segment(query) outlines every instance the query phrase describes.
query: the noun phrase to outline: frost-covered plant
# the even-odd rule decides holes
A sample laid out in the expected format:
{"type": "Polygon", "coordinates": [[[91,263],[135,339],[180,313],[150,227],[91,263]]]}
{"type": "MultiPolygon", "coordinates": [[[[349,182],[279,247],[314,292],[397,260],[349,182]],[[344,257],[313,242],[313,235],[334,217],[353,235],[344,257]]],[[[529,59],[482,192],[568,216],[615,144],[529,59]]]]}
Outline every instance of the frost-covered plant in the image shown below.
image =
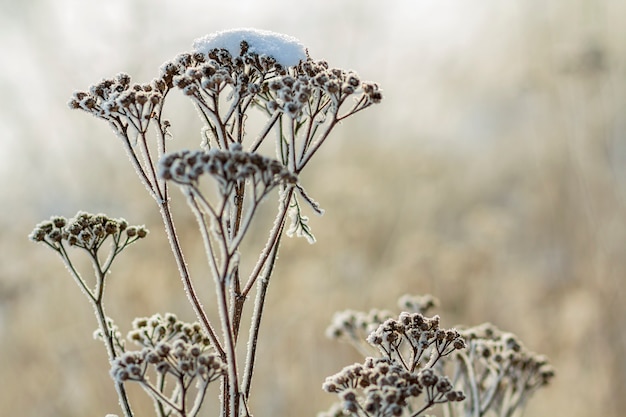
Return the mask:
{"type": "MultiPolygon", "coordinates": [[[[94,308],[99,327],[93,335],[104,342],[124,417],[134,416],[125,384],[138,384],[153,400],[157,417],[197,417],[212,382],[220,384],[221,417],[251,416],[250,399],[261,322],[269,283],[283,235],[304,237],[312,244],[315,240],[303,210],[324,213],[301,183],[299,176],[339,122],[381,101],[382,95],[376,83],[363,82],[355,72],[330,67],[326,62],[312,60],[303,46],[293,38],[265,31],[247,29],[221,32],[196,40],[193,52],[183,53],[163,65],[157,78],[147,83],[133,83],[127,74],[119,74],[74,94],[68,105],[106,121],[120,140],[138,176],[158,206],[187,297],[199,322],[186,324],[171,313],[135,319],[126,340],[104,309],[104,288],[113,262],[126,247],[148,235],[144,226],[129,226],[126,220],[80,212],[74,218],[54,217],[37,225],[29,237],[54,249],[94,308]],[[197,222],[205,250],[208,274],[215,287],[215,303],[201,303],[195,286],[204,282],[190,276],[170,208],[170,183],[179,188],[197,222]],[[166,99],[174,89],[189,97],[204,124],[200,150],[170,150],[173,127],[164,115],[166,99]],[[242,252],[242,244],[253,223],[260,204],[274,196],[278,207],[264,247],[257,253],[242,252]],[[72,258],[80,252],[86,253],[93,266],[95,280],[87,280],[72,258]],[[243,317],[251,317],[246,341],[240,333],[243,317]],[[251,268],[244,269],[242,260],[252,257],[251,268]],[[127,350],[127,340],[139,346],[137,350],[127,350]],[[260,152],[273,146],[271,156],[260,152]],[[204,305],[213,306],[212,316],[204,305]],[[217,323],[208,319],[217,315],[217,323]]],[[[405,297],[401,299],[402,314],[397,315],[384,311],[338,313],[327,334],[350,342],[367,358],[328,378],[322,388],[339,396],[341,402],[325,415],[382,416],[417,416],[436,405],[443,405],[447,415],[483,416],[492,413],[509,417],[520,410],[533,392],[548,382],[554,374],[544,358],[528,352],[514,336],[486,326],[461,330],[441,328],[439,316],[425,316],[436,303],[432,297],[405,297]]]]}
{"type": "Polygon", "coordinates": [[[136,318],[133,323],[133,330],[129,332],[128,338],[142,347],[141,351],[126,351],[113,361],[111,367],[111,374],[114,380],[121,382],[131,381],[138,382],[152,398],[157,408],[158,415],[168,415],[175,411],[178,415],[195,416],[199,412],[209,384],[223,376],[226,371],[226,366],[217,353],[211,347],[210,342],[199,323],[189,324],[178,320],[174,314],[168,313],[163,317],[159,313],[147,318],[136,318]],[[193,402],[189,401],[194,392],[195,397],[193,402]],[[148,376],[152,369],[153,380],[148,376]]]}
{"type": "MultiPolygon", "coordinates": [[[[98,323],[98,329],[95,334],[104,342],[110,363],[114,361],[124,352],[124,342],[114,321],[106,316],[104,308],[104,298],[105,284],[113,262],[120,253],[131,244],[147,236],[148,232],[144,226],[129,226],[125,219],[117,219],[111,218],[104,214],[92,214],[84,212],[78,212],[71,220],[61,216],[54,216],[50,220],[39,223],[28,237],[33,241],[43,243],[55,251],[61,258],[70,273],[93,307],[98,323]],[[94,279],[92,284],[76,267],[70,255],[72,248],[76,248],[87,254],[93,268],[94,279]],[[108,254],[102,254],[106,249],[108,244],[108,254]]],[[[122,381],[116,381],[115,385],[118,393],[120,404],[126,413],[130,413],[130,405],[122,381]]]]}
{"type": "Polygon", "coordinates": [[[436,299],[430,295],[418,296],[403,295],[397,304],[404,310],[395,320],[389,311],[373,310],[367,313],[348,310],[336,313],[326,333],[330,338],[346,341],[366,356],[364,363],[351,365],[327,379],[323,386],[324,391],[338,395],[340,399],[327,413],[321,413],[319,417],[360,416],[374,417],[403,416],[416,417],[437,404],[442,405],[445,415],[458,417],[499,416],[519,416],[528,400],[535,391],[549,382],[555,374],[546,357],[529,352],[513,333],[505,333],[488,323],[460,330],[440,328],[440,316],[426,317],[426,312],[437,305],[436,299]]]}
{"type": "Polygon", "coordinates": [[[128,383],[139,383],[154,401],[157,416],[193,416],[198,413],[209,383],[219,379],[221,383],[221,415],[225,417],[250,416],[249,401],[260,326],[268,286],[283,234],[303,236],[311,243],[315,240],[304,211],[307,206],[319,215],[324,212],[307,193],[298,177],[339,122],[381,101],[382,95],[377,84],[362,81],[355,72],[330,67],[326,62],[311,59],[303,45],[294,38],[265,31],[245,29],[220,32],[195,40],[193,52],[183,53],[162,65],[158,78],[146,83],[134,83],[127,74],[119,74],[75,93],[69,103],[70,108],[82,110],[108,123],[121,142],[140,179],[158,206],[185,291],[198,319],[198,324],[180,324],[172,314],[136,321],[129,337],[143,347],[138,351],[126,351],[124,341],[112,320],[104,315],[102,296],[105,275],[118,252],[146,233],[144,228],[126,228],[126,240],[120,238],[121,226],[109,233],[108,222],[96,230],[66,231],[64,222],[56,218],[37,227],[31,236],[33,240],[46,243],[60,254],[96,309],[100,327],[96,333],[106,344],[122,409],[126,417],[134,415],[124,387],[128,383]],[[216,291],[215,307],[220,321],[212,323],[194,287],[200,282],[192,279],[183,254],[170,208],[169,183],[179,187],[196,219],[205,248],[208,269],[216,291]],[[191,99],[204,125],[201,149],[170,151],[173,127],[164,115],[166,99],[174,89],[191,99]],[[241,244],[253,221],[259,205],[271,195],[277,195],[278,208],[265,245],[258,255],[241,252],[241,244]],[[90,291],[66,255],[66,243],[88,249],[96,270],[96,288],[90,291]],[[253,300],[250,328],[244,356],[238,349],[242,317],[249,300],[253,300]],[[98,261],[97,251],[107,236],[113,236],[113,250],[103,265],[98,261]],[[256,262],[249,272],[242,269],[240,259],[256,256],[256,262]],[[261,155],[262,144],[271,145],[273,137],[273,156],[261,155]],[[263,120],[260,126],[249,123],[253,115],[263,120]],[[203,336],[196,340],[188,334],[190,330],[203,336]]]}

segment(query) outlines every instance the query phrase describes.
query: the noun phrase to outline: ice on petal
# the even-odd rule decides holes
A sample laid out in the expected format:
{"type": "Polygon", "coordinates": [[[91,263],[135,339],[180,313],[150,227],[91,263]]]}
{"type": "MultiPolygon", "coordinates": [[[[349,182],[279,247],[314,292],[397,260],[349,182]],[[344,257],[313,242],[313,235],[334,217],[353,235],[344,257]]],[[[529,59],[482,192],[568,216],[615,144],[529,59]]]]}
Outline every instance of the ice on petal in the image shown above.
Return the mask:
{"type": "Polygon", "coordinates": [[[227,49],[232,56],[239,56],[241,41],[246,41],[249,46],[249,51],[261,55],[265,55],[273,57],[278,63],[285,67],[294,66],[307,58],[305,46],[297,39],[290,36],[269,31],[249,28],[234,29],[213,33],[197,39],[193,43],[194,51],[206,54],[213,49],[220,48],[227,49]]]}

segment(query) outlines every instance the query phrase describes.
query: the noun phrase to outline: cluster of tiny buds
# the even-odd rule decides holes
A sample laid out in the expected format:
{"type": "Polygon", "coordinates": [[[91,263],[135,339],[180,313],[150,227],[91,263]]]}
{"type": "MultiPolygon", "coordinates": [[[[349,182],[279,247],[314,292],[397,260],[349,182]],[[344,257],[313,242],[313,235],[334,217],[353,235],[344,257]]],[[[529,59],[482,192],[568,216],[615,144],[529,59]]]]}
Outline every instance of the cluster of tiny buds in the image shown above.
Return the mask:
{"type": "Polygon", "coordinates": [[[313,81],[313,84],[321,88],[332,96],[340,97],[342,95],[349,95],[355,93],[360,86],[363,92],[372,103],[379,103],[382,99],[382,93],[377,84],[369,82],[361,82],[357,74],[352,71],[347,71],[336,68],[329,68],[327,61],[316,61],[308,60],[300,63],[297,69],[298,74],[304,75],[313,81]]]}
{"type": "Polygon", "coordinates": [[[54,216],[50,220],[39,223],[28,237],[33,241],[46,243],[55,249],[59,249],[64,241],[71,246],[75,246],[89,250],[98,249],[107,237],[112,236],[116,244],[123,246],[148,235],[148,230],[143,226],[129,226],[127,221],[123,219],[115,219],[103,214],[93,214],[85,212],[78,212],[75,217],[70,219],[60,216],[54,216]],[[125,233],[125,240],[121,239],[125,233]]]}
{"type": "Polygon", "coordinates": [[[379,348],[382,353],[391,357],[395,355],[401,355],[401,345],[405,342],[409,343],[412,360],[410,363],[403,361],[411,370],[416,368],[423,353],[430,347],[434,346],[433,354],[436,360],[451,353],[455,350],[465,349],[466,345],[465,341],[459,332],[453,328],[448,330],[439,328],[440,320],[438,315],[428,318],[419,313],[402,312],[398,319],[388,319],[367,337],[367,341],[372,345],[379,348]]]}
{"type": "Polygon", "coordinates": [[[281,111],[292,118],[296,118],[301,115],[302,110],[309,101],[313,92],[314,86],[309,78],[303,75],[299,75],[295,77],[291,75],[284,76],[275,78],[270,81],[266,81],[261,87],[262,95],[265,99],[267,110],[271,113],[281,111]]]}
{"type": "Polygon", "coordinates": [[[185,185],[190,185],[196,183],[201,175],[207,173],[216,179],[224,188],[236,183],[250,179],[257,183],[263,184],[267,189],[282,183],[296,184],[298,178],[278,161],[258,154],[243,151],[240,144],[231,144],[230,150],[222,150],[212,149],[208,151],[183,151],[167,154],[159,162],[159,174],[161,178],[185,185]]]}
{"type": "Polygon", "coordinates": [[[429,294],[421,295],[414,295],[404,294],[398,301],[398,305],[402,311],[407,311],[415,313],[427,314],[430,310],[439,305],[439,302],[436,298],[429,294]]]}
{"type": "Polygon", "coordinates": [[[351,310],[340,311],[334,314],[330,325],[326,330],[327,337],[334,339],[339,339],[347,337],[353,339],[367,336],[386,320],[392,318],[392,313],[385,310],[373,309],[367,313],[351,310]]]}
{"type": "Polygon", "coordinates": [[[137,129],[147,125],[149,120],[153,117],[155,108],[161,103],[168,88],[166,82],[162,79],[156,79],[147,84],[132,83],[129,74],[121,73],[114,78],[103,80],[99,83],[90,87],[88,91],[76,91],[68,104],[70,108],[83,110],[99,118],[110,120],[121,116],[132,119],[137,129]]]}
{"type": "Polygon", "coordinates": [[[339,395],[344,413],[358,415],[361,410],[368,416],[400,416],[409,405],[410,399],[426,394],[425,402],[429,405],[451,401],[461,401],[465,398],[462,392],[453,390],[453,386],[449,379],[439,375],[429,368],[423,370],[418,373],[409,372],[398,364],[384,358],[367,358],[363,364],[358,363],[345,368],[337,374],[327,378],[323,386],[325,391],[339,395]]]}
{"type": "Polygon", "coordinates": [[[377,84],[373,83],[362,82],[356,73],[335,68],[330,69],[325,61],[316,62],[309,59],[301,63],[294,69],[294,73],[280,76],[264,82],[261,86],[260,98],[264,99],[266,107],[269,112],[281,111],[293,119],[302,115],[303,110],[308,108],[311,98],[318,99],[323,96],[330,98],[333,105],[324,110],[336,110],[346,97],[360,92],[365,99],[361,105],[366,106],[373,103],[379,103],[382,99],[382,94],[377,84]]]}
{"type": "Polygon", "coordinates": [[[177,86],[185,94],[201,101],[203,93],[213,98],[229,84],[240,98],[250,95],[256,95],[270,113],[280,111],[292,118],[300,117],[312,97],[324,95],[330,98],[336,107],[348,96],[360,92],[364,96],[363,106],[380,102],[383,94],[376,83],[362,82],[356,73],[335,68],[330,69],[325,61],[314,61],[309,58],[294,67],[286,69],[276,62],[273,58],[249,52],[246,43],[242,42],[241,55],[233,57],[229,52],[223,49],[214,49],[205,55],[200,53],[188,54],[181,54],[174,60],[165,64],[161,70],[161,79],[169,86],[177,86]]]}
{"type": "Polygon", "coordinates": [[[150,317],[136,318],[132,324],[132,329],[128,334],[128,339],[144,347],[154,347],[161,342],[167,342],[176,339],[189,343],[202,346],[210,346],[210,341],[199,323],[189,323],[179,320],[175,314],[167,313],[163,315],[157,314],[150,317]]]}
{"type": "Polygon", "coordinates": [[[159,342],[153,347],[147,347],[139,351],[126,352],[112,362],[111,375],[117,382],[134,381],[145,381],[148,365],[153,366],[157,373],[170,374],[179,379],[191,380],[198,376],[205,381],[212,381],[218,378],[226,372],[226,366],[214,351],[201,344],[190,343],[178,338],[172,342],[159,342]]]}
{"type": "Polygon", "coordinates": [[[490,367],[503,370],[503,374],[514,380],[519,380],[521,375],[525,375],[526,386],[522,388],[533,388],[548,384],[555,374],[554,370],[546,356],[530,352],[513,333],[500,331],[497,327],[488,323],[461,331],[463,335],[470,345],[472,350],[484,361],[488,363],[490,367]]]}
{"type": "MultiPolygon", "coordinates": [[[[173,60],[165,63],[161,68],[161,77],[169,88],[177,86],[188,94],[192,94],[196,88],[204,88],[210,91],[217,91],[226,84],[235,84],[240,87],[249,86],[251,93],[255,93],[254,81],[277,75],[287,75],[287,70],[278,63],[273,57],[249,52],[247,43],[243,41],[241,45],[241,55],[233,57],[226,49],[213,49],[206,54],[200,53],[181,53],[173,60]],[[190,87],[193,83],[196,87],[190,87]]],[[[245,94],[246,89],[240,89],[241,94],[245,94]]]]}

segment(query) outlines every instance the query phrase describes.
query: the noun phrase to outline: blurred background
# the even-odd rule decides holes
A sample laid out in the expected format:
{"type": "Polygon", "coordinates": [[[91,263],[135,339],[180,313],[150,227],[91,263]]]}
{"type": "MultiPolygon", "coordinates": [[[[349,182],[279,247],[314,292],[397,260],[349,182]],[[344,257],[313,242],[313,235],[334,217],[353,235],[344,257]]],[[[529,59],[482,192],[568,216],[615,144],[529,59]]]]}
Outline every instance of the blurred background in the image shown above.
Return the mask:
{"type": "MultiPolygon", "coordinates": [[[[0,208],[0,415],[79,417],[119,413],[103,346],[91,337],[96,322],[88,304],[53,252],[26,239],[35,224],[56,214],[72,217],[78,209],[104,213],[150,227],[150,238],[127,250],[117,262],[107,288],[107,311],[126,333],[134,317],[169,311],[194,321],[163,234],[158,210],[136,178],[119,143],[104,122],[65,106],[72,92],[124,70],[137,81],[151,81],[163,62],[190,48],[194,38],[226,28],[253,27],[289,34],[303,41],[314,59],[326,59],[331,66],[357,70],[363,79],[380,83],[385,100],[342,124],[305,173],[303,183],[327,213],[310,221],[319,243],[311,246],[303,239],[285,239],[270,290],[261,341],[253,406],[257,416],[312,415],[327,408],[336,398],[320,390],[324,378],[361,359],[350,347],[326,339],[323,332],[337,309],[394,308],[399,295],[431,293],[440,299],[443,325],[493,323],[520,336],[529,349],[549,355],[558,372],[553,384],[535,395],[525,416],[621,416],[626,408],[626,304],[626,24],[626,2],[619,0],[523,0],[501,1],[425,0],[310,2],[233,0],[229,2],[144,0],[31,0],[27,2],[0,0],[0,208]]],[[[177,149],[198,146],[200,125],[190,103],[176,95],[168,107],[177,149]]],[[[203,272],[202,248],[183,202],[174,210],[191,267],[197,277],[203,272]]],[[[151,407],[140,390],[132,392],[139,415],[151,415],[151,407]]],[[[267,228],[254,229],[250,244],[263,241],[267,228]]],[[[203,292],[208,306],[212,304],[209,284],[203,292]]]]}

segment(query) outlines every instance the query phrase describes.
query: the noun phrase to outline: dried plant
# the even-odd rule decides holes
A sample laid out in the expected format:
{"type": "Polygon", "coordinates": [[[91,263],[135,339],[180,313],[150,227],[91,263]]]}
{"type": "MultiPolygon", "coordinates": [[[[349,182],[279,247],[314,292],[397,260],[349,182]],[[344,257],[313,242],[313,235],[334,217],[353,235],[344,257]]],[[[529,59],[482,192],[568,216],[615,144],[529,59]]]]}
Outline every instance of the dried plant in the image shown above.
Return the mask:
{"type": "Polygon", "coordinates": [[[338,394],[341,401],[319,417],[348,415],[373,417],[394,416],[418,416],[435,405],[441,404],[445,415],[458,417],[499,416],[520,416],[525,404],[535,391],[549,383],[555,373],[545,356],[535,354],[525,349],[514,334],[501,332],[489,323],[461,330],[440,328],[440,316],[426,317],[425,313],[438,304],[431,295],[417,296],[404,295],[397,304],[404,310],[397,319],[391,318],[391,313],[374,310],[368,313],[345,311],[336,313],[327,331],[328,337],[348,342],[367,357],[364,363],[349,366],[325,381],[323,388],[328,392],[338,394]]]}
{"type": "MultiPolygon", "coordinates": [[[[363,82],[356,73],[330,67],[325,61],[313,61],[304,47],[295,39],[269,32],[245,29],[218,33],[196,40],[193,52],[183,53],[162,66],[158,77],[148,83],[133,83],[127,74],[119,74],[74,94],[68,105],[106,121],[122,144],[138,176],[158,206],[187,297],[199,322],[186,324],[170,313],[134,320],[127,339],[139,345],[140,350],[130,351],[113,320],[104,314],[104,284],[112,263],[124,248],[147,235],[147,229],[105,216],[80,213],[70,220],[58,216],[38,225],[29,237],[56,250],[95,309],[99,327],[94,334],[106,347],[120,404],[125,417],[134,415],[125,387],[129,383],[138,384],[153,399],[156,415],[190,417],[199,414],[210,383],[219,380],[222,417],[251,416],[250,397],[262,317],[268,288],[283,235],[304,237],[312,244],[315,240],[304,211],[324,212],[306,190],[299,176],[339,122],[381,101],[382,93],[375,83],[363,82]],[[202,303],[195,288],[201,281],[190,276],[170,207],[170,183],[178,186],[197,222],[205,250],[207,267],[215,288],[215,303],[202,303]],[[200,149],[171,151],[173,125],[164,117],[165,101],[174,89],[189,97],[204,124],[200,149]],[[275,196],[278,207],[264,247],[258,254],[242,252],[242,243],[254,220],[260,204],[275,196]],[[95,283],[90,287],[70,257],[70,246],[86,251],[94,267],[95,283]],[[250,332],[240,332],[245,309],[251,309],[250,332]],[[219,321],[212,322],[205,305],[214,306],[219,321]],[[111,243],[107,256],[100,253],[106,241],[111,243]],[[257,259],[247,271],[243,259],[257,259]],[[260,152],[273,146],[272,157],[260,152]],[[262,121],[258,126],[249,122],[254,116],[262,121]]],[[[374,348],[375,354],[329,378],[323,388],[342,397],[341,413],[358,416],[417,415],[437,404],[446,404],[451,411],[471,410],[471,415],[482,415],[482,410],[507,410],[521,407],[531,392],[527,384],[537,388],[549,379],[538,359],[531,363],[521,348],[513,355],[497,346],[498,339],[487,340],[463,331],[440,328],[438,315],[430,318],[422,315],[435,304],[432,298],[404,298],[404,312],[395,320],[389,312],[340,313],[328,333],[351,341],[363,354],[374,348]],[[446,367],[457,365],[451,379],[443,374],[446,367]],[[487,361],[498,353],[502,359],[495,365],[487,361]],[[523,374],[516,374],[513,368],[525,362],[523,374]]]]}

